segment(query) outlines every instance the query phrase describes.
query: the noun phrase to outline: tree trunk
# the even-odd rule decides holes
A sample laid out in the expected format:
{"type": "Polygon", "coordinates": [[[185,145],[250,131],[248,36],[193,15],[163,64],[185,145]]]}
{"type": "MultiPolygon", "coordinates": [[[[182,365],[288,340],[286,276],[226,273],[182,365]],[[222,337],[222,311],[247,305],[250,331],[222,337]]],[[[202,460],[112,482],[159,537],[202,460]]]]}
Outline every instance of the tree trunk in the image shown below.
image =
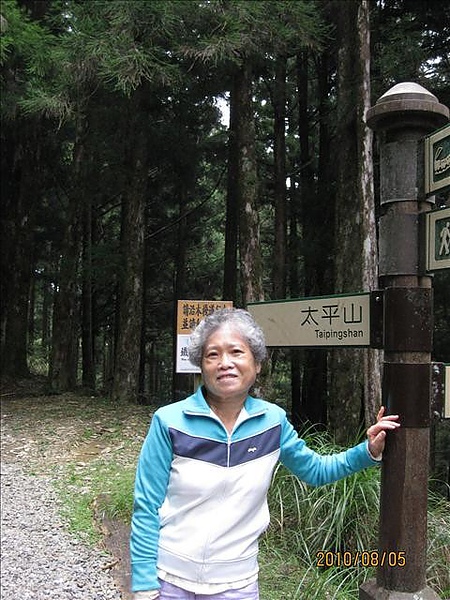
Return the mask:
{"type": "MultiPolygon", "coordinates": [[[[358,105],[358,123],[361,130],[360,148],[361,158],[359,173],[359,183],[361,192],[362,208],[362,221],[364,230],[362,287],[364,291],[376,290],[378,286],[378,253],[374,185],[373,160],[372,150],[373,146],[373,132],[366,124],[366,117],[367,111],[371,105],[370,80],[370,4],[368,0],[363,0],[358,15],[358,32],[361,51],[361,66],[364,73],[360,87],[361,101],[358,105]]],[[[363,351],[364,385],[364,400],[365,426],[367,427],[375,421],[382,395],[381,382],[381,366],[382,358],[379,350],[369,348],[363,351]]]]}
{"type": "Polygon", "coordinates": [[[93,392],[96,386],[94,350],[93,319],[93,294],[92,271],[92,237],[93,233],[92,220],[92,199],[90,194],[85,194],[85,198],[83,210],[83,238],[82,261],[82,366],[82,381],[83,387],[93,392]]]}
{"type": "Polygon", "coordinates": [[[237,185],[237,193],[240,219],[239,236],[240,267],[242,302],[244,306],[253,301],[260,301],[264,299],[262,280],[262,263],[260,251],[260,237],[257,198],[258,194],[258,188],[255,139],[255,130],[252,91],[252,68],[246,61],[236,75],[236,83],[233,100],[236,104],[236,122],[238,162],[237,185]]]}
{"type": "MultiPolygon", "coordinates": [[[[35,330],[36,314],[36,292],[37,282],[36,278],[30,275],[30,285],[28,307],[28,322],[27,345],[28,349],[32,349],[34,345],[36,332],[35,330]]],[[[32,274],[35,270],[35,261],[33,257],[30,266],[30,270],[32,274]]]]}
{"type": "MultiPolygon", "coordinates": [[[[309,141],[310,137],[309,99],[308,52],[304,51],[297,59],[298,117],[298,129],[300,149],[300,181],[302,216],[303,247],[304,265],[304,296],[316,296],[324,294],[328,247],[324,241],[330,236],[324,235],[324,230],[327,226],[327,216],[329,199],[318,195],[316,189],[313,162],[309,141]]],[[[326,420],[327,378],[327,365],[326,354],[323,349],[305,349],[304,356],[301,401],[301,420],[315,425],[324,424],[326,420]]],[[[324,174],[319,173],[319,177],[324,174]]]]}
{"type": "Polygon", "coordinates": [[[239,133],[237,127],[237,103],[236,76],[232,82],[233,88],[230,94],[230,119],[228,143],[228,161],[227,184],[226,207],[225,242],[224,264],[223,299],[233,301],[233,305],[237,303],[237,284],[238,264],[237,259],[239,228],[239,209],[237,185],[238,177],[238,139],[239,133]]]}
{"type": "Polygon", "coordinates": [[[61,255],[60,265],[54,304],[52,334],[52,349],[50,365],[50,385],[53,390],[63,392],[74,389],[77,384],[77,373],[78,343],[80,331],[80,303],[78,295],[78,279],[80,256],[82,217],[83,203],[80,199],[79,193],[83,188],[81,175],[85,149],[85,122],[83,117],[79,116],[77,126],[73,160],[74,184],[69,193],[67,213],[67,222],[61,255]]]}
{"type": "MultiPolygon", "coordinates": [[[[337,142],[340,147],[336,151],[338,169],[335,220],[335,293],[353,293],[366,290],[375,285],[376,273],[376,251],[373,194],[373,182],[370,151],[370,134],[364,120],[365,111],[370,102],[369,94],[368,5],[366,0],[351,1],[345,0],[335,4],[339,45],[338,62],[338,93],[337,142]]],[[[339,441],[344,443],[353,438],[364,423],[364,414],[369,386],[373,394],[373,383],[377,377],[376,362],[373,351],[348,348],[338,348],[330,352],[330,380],[329,427],[339,441]],[[376,373],[370,385],[366,380],[372,367],[376,373]]]]}
{"type": "Polygon", "coordinates": [[[148,176],[147,171],[147,137],[144,125],[145,117],[146,95],[148,91],[143,85],[135,91],[131,109],[129,138],[131,142],[130,155],[130,180],[123,200],[122,213],[121,248],[122,267],[120,281],[118,326],[113,385],[111,395],[114,401],[136,402],[138,396],[143,304],[142,300],[145,224],[145,208],[148,176]]]}
{"type": "MultiPolygon", "coordinates": [[[[149,241],[145,235],[144,240],[144,263],[143,272],[142,295],[142,328],[139,372],[138,395],[139,403],[146,404],[150,403],[147,392],[151,382],[151,361],[150,352],[147,352],[147,348],[152,348],[153,343],[148,341],[148,331],[150,323],[150,318],[147,304],[149,285],[149,276],[147,266],[150,262],[152,249],[151,249],[149,241]],[[149,369],[147,374],[147,362],[149,369]]],[[[148,230],[148,217],[150,209],[147,202],[145,209],[145,220],[144,227],[146,233],[148,230]]]]}
{"type": "Polygon", "coordinates": [[[275,221],[274,228],[275,232],[272,279],[273,285],[273,299],[282,299],[286,297],[286,249],[287,227],[286,188],[286,149],[285,132],[286,110],[286,58],[281,56],[276,58],[276,70],[273,99],[274,115],[274,191],[275,221]]]}
{"type": "Polygon", "coordinates": [[[3,150],[1,168],[2,172],[1,235],[2,249],[0,255],[1,264],[0,281],[1,302],[0,307],[1,320],[0,369],[3,377],[12,378],[29,376],[27,360],[28,315],[34,239],[33,235],[36,203],[36,189],[39,189],[40,169],[39,161],[40,147],[39,143],[41,130],[38,122],[17,122],[14,131],[10,131],[8,147],[3,150]]]}
{"type": "MultiPolygon", "coordinates": [[[[301,243],[301,220],[300,189],[297,172],[299,168],[294,168],[290,178],[291,184],[289,188],[287,197],[288,203],[288,252],[287,261],[288,289],[289,297],[293,298],[297,298],[301,296],[301,278],[302,280],[301,267],[302,263],[301,256],[302,252],[301,243]]],[[[300,348],[291,348],[290,353],[291,381],[291,417],[293,425],[298,429],[302,422],[301,396],[302,382],[302,366],[304,350],[300,348]]],[[[296,132],[298,128],[297,121],[294,119],[295,123],[289,128],[296,132]]]]}
{"type": "Polygon", "coordinates": [[[6,377],[27,377],[29,373],[27,361],[27,340],[29,297],[31,274],[31,233],[28,229],[28,224],[21,220],[15,225],[13,259],[10,266],[15,265],[8,278],[6,300],[7,298],[4,340],[2,351],[2,375],[6,377]]]}
{"type": "MultiPolygon", "coordinates": [[[[77,384],[77,364],[78,342],[80,326],[80,304],[78,294],[78,279],[80,256],[82,204],[73,191],[70,193],[67,220],[67,224],[64,238],[54,303],[52,333],[52,350],[50,362],[50,386],[54,391],[63,392],[74,389],[77,384]]],[[[75,163],[81,163],[83,151],[83,143],[80,138],[75,146],[75,163]]],[[[80,166],[75,166],[76,170],[80,166]]]]}
{"type": "MultiPolygon", "coordinates": [[[[300,204],[298,196],[299,192],[297,183],[294,176],[292,176],[289,197],[288,211],[289,221],[289,232],[288,239],[289,243],[288,262],[289,284],[289,293],[291,298],[297,298],[301,296],[300,287],[300,268],[299,264],[301,255],[299,230],[300,226],[300,204]]],[[[302,390],[302,359],[304,355],[304,350],[300,348],[291,348],[290,355],[291,377],[291,417],[294,427],[299,428],[302,422],[301,392],[302,390]]]]}
{"type": "Polygon", "coordinates": [[[107,328],[104,330],[102,355],[103,363],[103,388],[105,392],[110,395],[111,393],[114,376],[114,366],[115,344],[112,328],[107,328]]]}
{"type": "Polygon", "coordinates": [[[41,346],[47,359],[48,357],[48,352],[50,347],[51,333],[51,329],[50,325],[51,321],[52,306],[53,300],[53,292],[48,272],[48,268],[43,270],[43,275],[41,280],[42,284],[42,310],[41,333],[41,346]]]}
{"type": "MultiPolygon", "coordinates": [[[[173,323],[176,323],[177,315],[177,301],[186,298],[186,272],[187,230],[188,226],[187,217],[183,217],[178,223],[177,246],[175,260],[174,304],[173,311],[173,323]]],[[[176,334],[174,331],[173,338],[173,365],[172,388],[172,397],[174,401],[184,398],[192,392],[192,388],[191,375],[176,372],[177,358],[177,345],[176,334]]],[[[179,214],[181,215],[187,202],[187,194],[184,188],[179,197],[179,214]]],[[[183,186],[180,180],[179,186],[183,186]]]]}

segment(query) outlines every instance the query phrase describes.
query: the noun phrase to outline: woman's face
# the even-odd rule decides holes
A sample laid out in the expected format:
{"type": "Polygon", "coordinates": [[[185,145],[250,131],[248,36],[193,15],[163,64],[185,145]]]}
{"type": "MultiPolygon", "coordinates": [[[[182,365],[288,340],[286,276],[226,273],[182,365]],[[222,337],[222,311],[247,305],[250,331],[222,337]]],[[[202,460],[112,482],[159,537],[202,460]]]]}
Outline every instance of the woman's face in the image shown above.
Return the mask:
{"type": "Polygon", "coordinates": [[[244,400],[250,388],[254,383],[257,375],[262,367],[255,360],[249,345],[239,333],[228,325],[224,325],[218,329],[208,338],[203,350],[202,365],[203,380],[210,399],[235,399],[244,400]]]}

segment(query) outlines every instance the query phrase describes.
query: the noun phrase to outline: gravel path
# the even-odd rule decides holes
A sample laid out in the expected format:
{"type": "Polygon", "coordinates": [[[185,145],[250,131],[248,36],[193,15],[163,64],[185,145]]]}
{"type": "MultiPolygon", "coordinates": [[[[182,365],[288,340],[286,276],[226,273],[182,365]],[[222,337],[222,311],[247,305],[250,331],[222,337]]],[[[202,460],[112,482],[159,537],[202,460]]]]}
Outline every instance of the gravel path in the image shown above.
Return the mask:
{"type": "Polygon", "coordinates": [[[65,531],[64,524],[58,513],[57,500],[49,479],[42,476],[26,474],[19,464],[10,461],[1,463],[1,587],[0,596],[2,600],[118,600],[122,597],[107,567],[112,557],[97,550],[91,549],[65,531]]]}

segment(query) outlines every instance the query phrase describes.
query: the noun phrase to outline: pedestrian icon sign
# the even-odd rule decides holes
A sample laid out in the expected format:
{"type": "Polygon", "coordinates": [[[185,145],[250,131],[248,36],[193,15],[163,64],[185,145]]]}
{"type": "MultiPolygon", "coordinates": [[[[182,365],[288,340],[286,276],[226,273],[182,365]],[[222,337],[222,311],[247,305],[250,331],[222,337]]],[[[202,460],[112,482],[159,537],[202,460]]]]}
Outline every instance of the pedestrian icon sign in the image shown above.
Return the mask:
{"type": "Polygon", "coordinates": [[[441,229],[439,233],[440,243],[438,239],[439,250],[437,254],[437,259],[446,257],[450,257],[450,221],[445,221],[445,225],[441,229]]]}
{"type": "Polygon", "coordinates": [[[426,213],[427,221],[427,253],[426,262],[428,271],[432,271],[450,268],[450,208],[445,208],[426,213]]]}

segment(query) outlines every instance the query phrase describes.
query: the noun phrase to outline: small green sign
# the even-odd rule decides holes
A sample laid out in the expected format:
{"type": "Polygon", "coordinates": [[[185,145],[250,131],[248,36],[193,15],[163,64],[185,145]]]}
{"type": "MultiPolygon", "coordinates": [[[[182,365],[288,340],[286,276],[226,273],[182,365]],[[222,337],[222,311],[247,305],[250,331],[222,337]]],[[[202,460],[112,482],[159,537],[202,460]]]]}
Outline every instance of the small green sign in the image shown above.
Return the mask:
{"type": "Polygon", "coordinates": [[[450,207],[437,210],[426,213],[427,219],[427,270],[432,271],[450,268],[450,207]]]}
{"type": "Polygon", "coordinates": [[[446,125],[445,127],[437,131],[425,138],[425,194],[433,194],[437,191],[450,187],[450,125],[446,125]]]}

